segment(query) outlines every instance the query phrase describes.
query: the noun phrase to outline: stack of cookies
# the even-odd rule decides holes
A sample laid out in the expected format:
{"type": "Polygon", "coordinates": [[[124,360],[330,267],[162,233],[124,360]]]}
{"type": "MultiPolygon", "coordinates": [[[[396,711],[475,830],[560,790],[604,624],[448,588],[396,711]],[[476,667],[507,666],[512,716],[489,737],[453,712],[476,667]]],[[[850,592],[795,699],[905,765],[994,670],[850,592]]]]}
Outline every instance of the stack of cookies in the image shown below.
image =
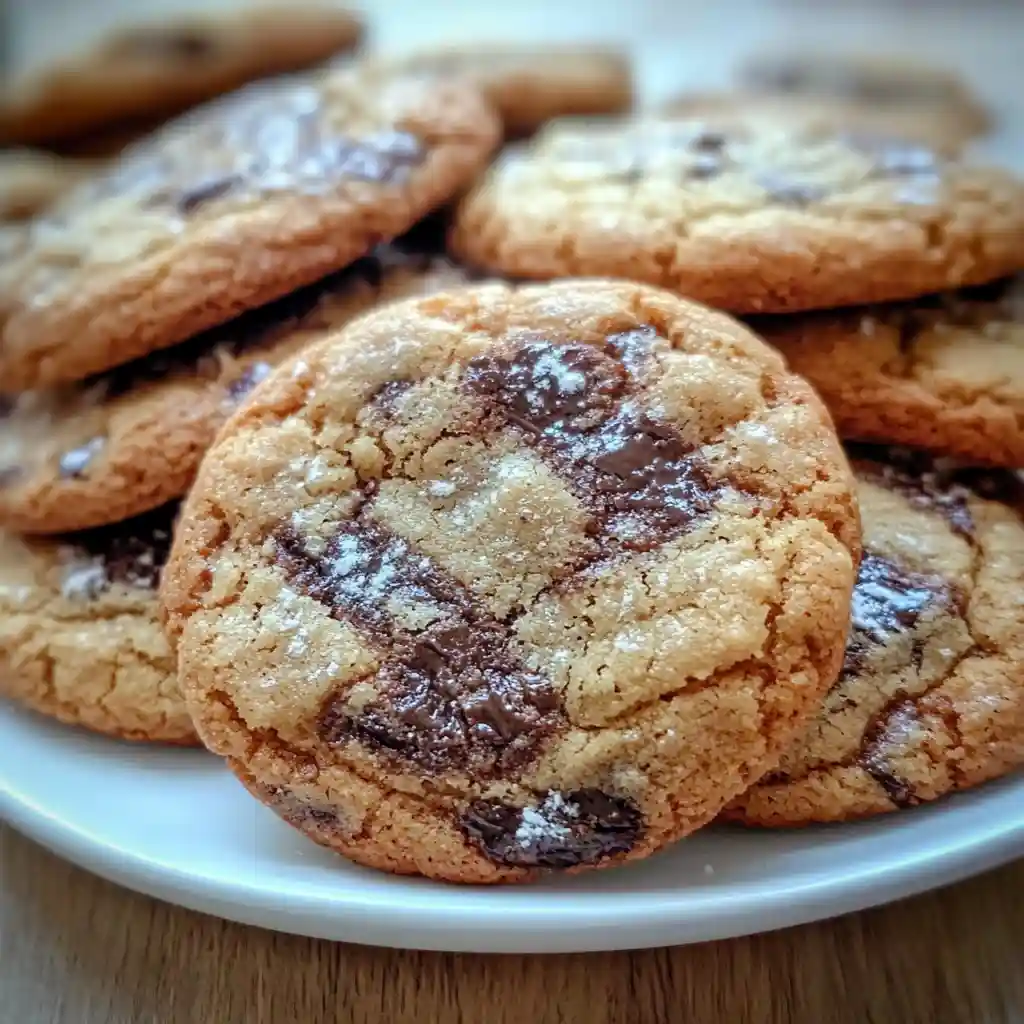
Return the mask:
{"type": "Polygon", "coordinates": [[[221,757],[250,793],[315,841],[370,867],[463,882],[508,882],[638,860],[724,815],[753,825],[792,825],[893,811],[1005,773],[1024,762],[1024,525],[1015,467],[1024,465],[1024,341],[1013,276],[1024,269],[1024,186],[1014,178],[890,137],[735,110],[718,120],[620,114],[630,103],[628,65],[612,54],[451,53],[368,60],[250,86],[156,129],[10,237],[0,273],[0,525],[0,687],[36,711],[121,737],[203,744],[221,757]],[[520,138],[486,166],[502,135],[520,138]],[[589,116],[541,126],[554,113],[589,116]]]}
{"type": "Polygon", "coordinates": [[[457,82],[394,76],[369,82],[355,72],[340,71],[250,87],[165,127],[136,145],[104,172],[87,180],[20,232],[0,270],[3,317],[0,376],[6,396],[0,414],[0,520],[5,528],[0,625],[4,687],[27,704],[65,720],[131,738],[192,743],[196,735],[180,697],[172,657],[158,620],[156,588],[178,506],[216,432],[249,390],[290,355],[383,298],[439,289],[466,280],[441,254],[437,227],[422,219],[468,184],[494,147],[500,127],[478,92],[457,82]]]}

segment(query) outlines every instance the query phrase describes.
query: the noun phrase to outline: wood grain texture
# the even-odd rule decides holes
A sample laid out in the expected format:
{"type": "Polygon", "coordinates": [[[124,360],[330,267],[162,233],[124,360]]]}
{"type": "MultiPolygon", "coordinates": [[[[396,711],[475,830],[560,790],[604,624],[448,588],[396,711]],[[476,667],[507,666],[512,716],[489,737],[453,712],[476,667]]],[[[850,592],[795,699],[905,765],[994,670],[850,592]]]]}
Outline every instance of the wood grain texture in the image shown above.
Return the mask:
{"type": "Polygon", "coordinates": [[[1024,861],[946,890],[859,915],[747,939],[649,951],[545,957],[461,955],[393,951],[322,942],[243,927],[167,905],[115,887],[61,861],[5,827],[0,827],[0,1016],[3,1024],[315,1024],[340,1021],[356,1024],[522,1024],[658,1022],[704,1024],[1019,1024],[1024,1020],[1024,861]]]}

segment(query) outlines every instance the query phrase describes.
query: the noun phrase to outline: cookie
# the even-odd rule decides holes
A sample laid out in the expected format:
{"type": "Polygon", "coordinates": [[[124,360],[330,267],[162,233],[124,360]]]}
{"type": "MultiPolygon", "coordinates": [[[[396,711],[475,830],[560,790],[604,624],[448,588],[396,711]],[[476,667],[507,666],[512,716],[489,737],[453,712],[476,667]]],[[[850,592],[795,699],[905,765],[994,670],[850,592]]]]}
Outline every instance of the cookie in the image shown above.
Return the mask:
{"type": "Polygon", "coordinates": [[[930,117],[927,111],[881,106],[838,97],[749,91],[722,91],[718,92],[690,92],[674,97],[663,106],[662,113],[671,117],[711,121],[724,127],[731,121],[742,124],[757,119],[791,126],[796,130],[820,133],[887,138],[930,148],[947,157],[960,155],[973,134],[938,110],[930,117]]]}
{"type": "Polygon", "coordinates": [[[10,392],[77,380],[170,345],[325,276],[399,234],[449,198],[472,178],[497,140],[499,127],[488,105],[468,84],[407,76],[372,76],[337,70],[321,76],[258,84],[188,115],[128,151],[103,174],[82,185],[31,225],[31,238],[22,255],[0,266],[0,379],[10,392]]]}
{"type": "Polygon", "coordinates": [[[1012,467],[1024,466],[1024,280],[1019,275],[990,285],[934,296],[916,302],[822,312],[802,316],[758,319],[754,328],[783,353],[791,369],[808,379],[828,406],[841,436],[851,439],[916,446],[972,463],[1012,467]]]}
{"type": "Polygon", "coordinates": [[[177,683],[174,658],[161,626],[157,596],[158,578],[168,551],[176,508],[172,505],[131,521],[80,534],[33,540],[0,531],[0,694],[61,721],[127,739],[192,745],[198,742],[177,683]]]}
{"type": "Polygon", "coordinates": [[[0,406],[0,524],[27,533],[49,533],[83,529],[130,517],[182,495],[191,483],[200,459],[233,409],[272,367],[314,340],[329,333],[378,302],[460,286],[469,277],[444,258],[415,247],[417,240],[406,237],[402,242],[382,245],[341,272],[180,344],[76,384],[49,391],[28,392],[0,406]]]}
{"type": "Polygon", "coordinates": [[[864,448],[853,451],[864,534],[864,554],[853,599],[852,627],[841,676],[827,696],[819,717],[772,774],[760,781],[726,813],[751,825],[783,826],[866,817],[916,805],[1003,775],[1024,763],[1024,531],[1021,484],[1013,474],[993,472],[953,473],[908,452],[864,448]]]}
{"type": "Polygon", "coordinates": [[[742,86],[756,94],[798,99],[825,99],[876,110],[880,116],[901,117],[908,121],[928,121],[963,139],[983,133],[991,127],[989,114],[957,74],[903,55],[895,56],[820,52],[815,54],[805,51],[800,53],[763,54],[748,61],[738,76],[742,86]]]}
{"type": "Polygon", "coordinates": [[[299,3],[204,15],[186,15],[122,28],[100,40],[93,49],[26,73],[7,84],[0,105],[0,144],[51,143],[104,130],[124,121],[170,116],[257,79],[312,67],[340,51],[352,49],[362,36],[362,26],[356,14],[335,8],[299,3]]]}
{"type": "Polygon", "coordinates": [[[40,212],[60,196],[96,170],[98,165],[91,161],[67,159],[43,152],[24,149],[0,150],[0,221],[13,221],[26,219],[40,212]]]}
{"type": "Polygon", "coordinates": [[[463,882],[522,881],[551,869],[591,869],[642,857],[698,827],[776,760],[836,677],[845,637],[858,536],[849,469],[817,398],[769,349],[730,317],[628,282],[574,281],[540,287],[487,286],[401,303],[369,314],[265,380],[218,437],[189,496],[164,582],[163,601],[179,658],[180,681],[202,737],[262,800],[311,837],[365,865],[463,882]]]}
{"type": "Polygon", "coordinates": [[[1024,185],[1006,172],[967,166],[915,146],[862,138],[839,138],[756,120],[719,128],[703,122],[654,119],[600,124],[556,123],[529,144],[503,156],[459,206],[452,239],[453,250],[467,261],[511,277],[546,278],[593,274],[626,278],[663,286],[694,299],[735,312],[786,311],[904,298],[1005,276],[1024,265],[1024,185]]]}
{"type": "Polygon", "coordinates": [[[538,47],[509,45],[449,48],[416,53],[388,62],[393,68],[466,77],[481,89],[500,114],[507,136],[518,137],[531,134],[547,121],[561,116],[617,114],[629,110],[633,101],[632,71],[627,54],[613,49],[574,47],[538,47]]]}

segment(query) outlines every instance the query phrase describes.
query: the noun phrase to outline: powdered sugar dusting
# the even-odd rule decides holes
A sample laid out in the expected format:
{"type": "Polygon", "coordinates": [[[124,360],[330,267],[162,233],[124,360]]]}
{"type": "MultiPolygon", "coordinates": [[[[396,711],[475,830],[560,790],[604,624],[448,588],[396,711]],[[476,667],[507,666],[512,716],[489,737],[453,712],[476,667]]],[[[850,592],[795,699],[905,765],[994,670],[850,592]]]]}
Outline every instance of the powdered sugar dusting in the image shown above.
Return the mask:
{"type": "Polygon", "coordinates": [[[553,351],[542,355],[536,360],[535,371],[538,381],[550,383],[562,395],[580,394],[584,389],[586,382],[585,375],[564,362],[556,352],[553,351]]]}
{"type": "Polygon", "coordinates": [[[557,791],[551,791],[543,802],[536,808],[525,807],[522,812],[521,821],[515,833],[515,839],[518,845],[524,848],[532,847],[543,841],[558,840],[565,840],[571,837],[571,826],[567,823],[579,817],[579,806],[568,801],[557,791]]]}
{"type": "Polygon", "coordinates": [[[427,487],[428,494],[432,497],[437,498],[445,498],[450,496],[455,493],[456,488],[454,484],[449,481],[441,480],[434,480],[429,483],[427,487]]]}

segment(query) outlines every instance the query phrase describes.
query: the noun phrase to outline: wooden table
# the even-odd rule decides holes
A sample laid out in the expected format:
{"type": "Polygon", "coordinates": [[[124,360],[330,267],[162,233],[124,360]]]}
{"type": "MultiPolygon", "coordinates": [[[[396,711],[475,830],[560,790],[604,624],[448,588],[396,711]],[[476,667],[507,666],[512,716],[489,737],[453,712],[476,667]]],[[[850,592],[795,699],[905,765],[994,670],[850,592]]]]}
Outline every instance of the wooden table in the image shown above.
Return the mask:
{"type": "Polygon", "coordinates": [[[0,826],[0,1017],[2,1024],[314,1024],[331,1021],[383,1024],[514,1024],[642,1022],[712,1024],[1020,1024],[1024,1015],[1024,861],[936,893],[847,918],[740,940],[638,952],[545,957],[458,955],[394,951],[323,942],[244,927],[173,907],[113,886],[55,858],[6,827],[0,826]]]}

